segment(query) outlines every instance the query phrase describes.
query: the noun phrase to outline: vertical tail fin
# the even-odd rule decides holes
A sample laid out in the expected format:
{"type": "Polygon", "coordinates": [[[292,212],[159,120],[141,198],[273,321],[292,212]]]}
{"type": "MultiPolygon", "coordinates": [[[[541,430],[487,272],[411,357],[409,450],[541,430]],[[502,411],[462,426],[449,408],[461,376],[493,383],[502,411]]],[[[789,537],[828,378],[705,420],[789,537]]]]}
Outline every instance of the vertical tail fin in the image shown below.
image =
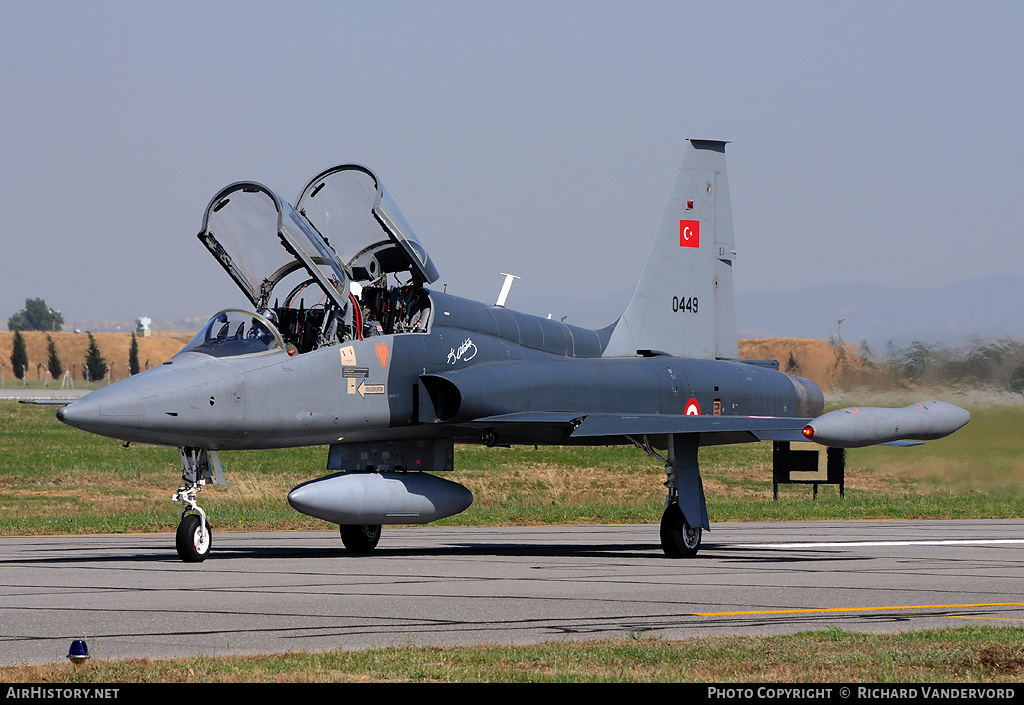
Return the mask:
{"type": "Polygon", "coordinates": [[[732,265],[736,256],[725,157],[725,141],[688,140],[676,182],[634,292],[624,313],[615,323],[604,356],[636,355],[638,350],[656,350],[683,357],[736,359],[738,355],[732,275],[732,265]]]}

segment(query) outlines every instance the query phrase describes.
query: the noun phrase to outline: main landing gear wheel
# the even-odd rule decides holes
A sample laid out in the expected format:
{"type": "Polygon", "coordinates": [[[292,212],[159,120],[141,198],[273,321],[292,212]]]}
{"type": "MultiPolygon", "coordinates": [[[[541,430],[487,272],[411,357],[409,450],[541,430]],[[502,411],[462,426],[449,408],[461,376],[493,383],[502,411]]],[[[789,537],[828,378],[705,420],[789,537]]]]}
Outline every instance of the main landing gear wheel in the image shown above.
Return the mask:
{"type": "Polygon", "coordinates": [[[193,514],[183,516],[176,533],[176,547],[179,557],[185,562],[203,562],[209,553],[212,541],[212,534],[208,521],[203,528],[203,522],[199,515],[193,514]]]}
{"type": "Polygon", "coordinates": [[[702,527],[690,527],[677,503],[673,502],[666,509],[662,519],[660,533],[662,546],[666,555],[673,558],[688,558],[696,555],[700,545],[702,533],[702,527]]]}
{"type": "Polygon", "coordinates": [[[343,543],[348,550],[355,552],[368,552],[373,550],[377,545],[381,536],[381,525],[340,525],[340,533],[343,543]]]}

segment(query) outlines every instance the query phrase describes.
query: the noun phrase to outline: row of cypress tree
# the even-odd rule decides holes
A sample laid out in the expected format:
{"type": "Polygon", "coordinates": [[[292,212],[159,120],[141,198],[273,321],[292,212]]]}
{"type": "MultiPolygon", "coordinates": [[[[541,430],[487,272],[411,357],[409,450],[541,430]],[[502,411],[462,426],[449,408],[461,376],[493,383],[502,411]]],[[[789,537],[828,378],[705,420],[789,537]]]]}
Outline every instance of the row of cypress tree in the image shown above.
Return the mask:
{"type": "MultiPolygon", "coordinates": [[[[93,335],[88,333],[89,342],[82,374],[86,381],[103,379],[107,372],[107,362],[100,352],[93,335]]],[[[28,363],[27,352],[24,338],[19,330],[13,330],[14,336],[10,360],[14,376],[19,379],[24,379],[27,372],[28,363]]],[[[47,366],[52,379],[60,379],[64,373],[63,365],[57,353],[52,336],[47,335],[47,345],[48,357],[47,366]]],[[[129,355],[129,372],[133,375],[139,372],[138,342],[133,331],[129,355]]]]}

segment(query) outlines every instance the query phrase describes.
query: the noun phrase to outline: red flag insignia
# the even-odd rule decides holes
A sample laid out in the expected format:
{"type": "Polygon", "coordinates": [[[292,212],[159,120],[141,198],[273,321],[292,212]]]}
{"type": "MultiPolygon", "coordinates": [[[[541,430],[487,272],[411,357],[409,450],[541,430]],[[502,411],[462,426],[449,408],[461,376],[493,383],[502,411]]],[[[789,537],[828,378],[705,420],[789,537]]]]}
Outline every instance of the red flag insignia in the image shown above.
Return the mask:
{"type": "Polygon", "coordinates": [[[699,230],[700,222],[697,220],[680,220],[680,246],[698,248],[699,246],[699,230]]]}

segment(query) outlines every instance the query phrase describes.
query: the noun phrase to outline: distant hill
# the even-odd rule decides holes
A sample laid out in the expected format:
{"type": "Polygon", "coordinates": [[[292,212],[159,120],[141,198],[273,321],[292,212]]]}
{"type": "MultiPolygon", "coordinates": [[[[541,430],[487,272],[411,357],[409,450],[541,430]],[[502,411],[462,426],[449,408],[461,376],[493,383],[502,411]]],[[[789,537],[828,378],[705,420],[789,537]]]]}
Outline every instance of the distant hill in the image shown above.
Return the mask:
{"type": "MultiPolygon", "coordinates": [[[[984,345],[964,350],[945,350],[927,346],[898,350],[892,354],[862,356],[858,344],[837,345],[831,340],[787,338],[740,338],[739,344],[740,359],[777,360],[780,370],[813,380],[826,392],[865,387],[887,390],[905,390],[911,387],[974,389],[1008,394],[1020,402],[1019,390],[1012,381],[1015,375],[1024,374],[1024,343],[984,345]]],[[[149,338],[138,337],[140,368],[145,369],[157,366],[177,353],[191,338],[191,334],[157,334],[149,338]]],[[[127,377],[131,333],[94,333],[97,346],[111,368],[110,379],[114,381],[127,377]]],[[[61,362],[70,368],[75,382],[81,381],[88,342],[87,334],[51,333],[61,362]]],[[[24,335],[29,361],[29,380],[44,380],[47,375],[47,333],[27,331],[24,335]]],[[[17,386],[10,363],[13,333],[0,330],[0,364],[4,365],[2,386],[17,386]]],[[[60,385],[60,379],[49,384],[60,385]]]]}
{"type": "MultiPolygon", "coordinates": [[[[863,340],[878,351],[890,341],[902,347],[915,340],[960,347],[974,338],[1024,338],[1024,278],[1009,275],[941,284],[932,289],[911,289],[894,286],[879,287],[860,284],[823,285],[790,292],[742,291],[737,293],[737,325],[739,337],[749,341],[741,345],[741,356],[779,359],[784,371],[792,352],[802,347],[818,349],[838,333],[847,344],[859,347],[863,340]],[[760,353],[743,353],[742,348],[757,340],[784,341],[760,353]],[[796,344],[791,341],[809,341],[815,345],[796,344]]],[[[621,314],[632,293],[632,286],[610,292],[596,289],[573,296],[542,297],[531,295],[528,290],[513,287],[507,306],[514,309],[586,327],[599,328],[611,324],[621,314]]],[[[85,331],[95,332],[102,353],[118,367],[126,369],[128,340],[135,321],[94,320],[66,322],[65,330],[81,330],[84,334],[60,333],[54,336],[62,361],[82,365],[86,341],[85,331]],[[106,342],[99,335],[114,335],[106,342]]],[[[205,316],[153,322],[154,337],[147,343],[140,337],[140,363],[158,364],[179,350],[206,321],[205,316]]],[[[818,368],[825,358],[815,352],[819,363],[811,364],[795,356],[801,373],[827,386],[831,381],[818,368]]],[[[45,351],[45,333],[29,345],[29,356],[33,368],[43,360],[41,350],[45,351]]],[[[10,333],[0,331],[0,360],[10,362],[10,333]]]]}
{"type": "MultiPolygon", "coordinates": [[[[775,359],[780,361],[780,369],[813,379],[826,389],[836,384],[838,367],[836,350],[828,342],[819,340],[799,340],[765,339],[765,340],[740,340],[740,356],[751,359],[775,359]]],[[[168,334],[164,333],[147,338],[138,337],[140,366],[144,369],[157,366],[177,353],[191,339],[191,334],[168,334]]],[[[93,333],[97,345],[108,364],[112,365],[112,380],[123,379],[127,374],[131,333],[93,333]]],[[[60,361],[73,369],[76,382],[81,380],[89,337],[85,333],[51,332],[60,361]]],[[[24,332],[29,362],[29,379],[43,379],[46,374],[47,352],[47,332],[24,332]]],[[[9,361],[14,333],[0,330],[0,359],[6,366],[4,378],[8,386],[13,383],[14,377],[9,361]]]]}
{"type": "MultiPolygon", "coordinates": [[[[872,347],[882,347],[891,340],[898,345],[905,345],[916,339],[959,345],[973,337],[1005,337],[1024,338],[1024,278],[1006,275],[941,284],[929,289],[912,289],[895,286],[880,287],[866,284],[839,284],[818,286],[792,291],[738,291],[736,295],[737,329],[740,338],[772,338],[829,339],[839,333],[845,342],[858,344],[866,340],[872,347]]],[[[513,289],[507,306],[520,311],[559,319],[565,315],[567,323],[594,328],[609,325],[622,313],[633,291],[631,287],[587,299],[586,293],[563,297],[538,297],[513,289]]]]}
{"type": "Polygon", "coordinates": [[[819,286],[788,292],[749,291],[737,293],[737,323],[740,336],[753,338],[768,337],[829,338],[839,333],[846,342],[859,344],[863,340],[875,347],[884,346],[889,339],[901,346],[915,339],[960,344],[972,338],[1024,338],[1024,315],[1020,304],[1024,299],[1024,278],[1007,275],[940,284],[931,289],[910,289],[893,286],[880,287],[861,284],[842,284],[819,286]]]}

